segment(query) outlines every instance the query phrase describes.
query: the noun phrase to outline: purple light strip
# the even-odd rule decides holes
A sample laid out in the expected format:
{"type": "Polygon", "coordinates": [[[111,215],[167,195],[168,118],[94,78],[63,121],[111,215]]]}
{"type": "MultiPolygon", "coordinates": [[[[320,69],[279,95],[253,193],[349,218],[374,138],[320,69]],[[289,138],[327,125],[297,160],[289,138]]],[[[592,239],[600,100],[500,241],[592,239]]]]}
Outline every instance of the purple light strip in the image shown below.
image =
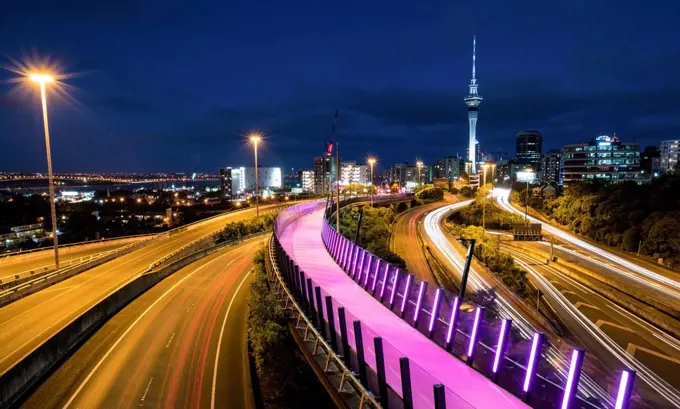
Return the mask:
{"type": "Polygon", "coordinates": [[[342,268],[346,254],[346,241],[341,239],[341,250],[339,256],[338,265],[342,268]]]}
{"type": "Polygon", "coordinates": [[[363,269],[363,265],[367,251],[363,251],[359,250],[361,251],[360,263],[359,261],[358,268],[357,268],[356,264],[355,266],[353,278],[356,277],[360,282],[363,269]]]}
{"type": "Polygon", "coordinates": [[[381,261],[379,258],[376,258],[376,263],[373,281],[371,288],[371,293],[374,294],[377,285],[379,272],[381,261]]]}
{"type": "Polygon", "coordinates": [[[367,287],[370,274],[371,267],[375,259],[374,256],[370,255],[369,257],[368,264],[367,263],[364,279],[364,285],[365,289],[367,287]]]}
{"type": "Polygon", "coordinates": [[[446,341],[447,345],[450,344],[452,338],[453,332],[455,325],[459,308],[459,297],[456,296],[451,310],[451,316],[447,333],[446,341]]]}
{"type": "Polygon", "coordinates": [[[561,409],[568,409],[572,397],[575,393],[576,388],[580,371],[582,360],[584,353],[583,351],[578,349],[573,349],[572,354],[569,372],[565,389],[562,402],[561,409]]]}
{"type": "Polygon", "coordinates": [[[436,318],[437,318],[441,289],[437,288],[434,302],[431,315],[430,320],[428,327],[428,332],[432,332],[436,318]]]}
{"type": "Polygon", "coordinates": [[[632,385],[635,377],[635,371],[624,370],[622,373],[619,385],[615,407],[615,409],[627,409],[632,389],[632,385]]]}
{"type": "Polygon", "coordinates": [[[381,289],[380,296],[381,302],[383,297],[386,287],[387,280],[388,278],[390,265],[386,263],[385,268],[381,289]]]}
{"type": "Polygon", "coordinates": [[[416,308],[414,314],[414,323],[417,323],[419,313],[423,294],[425,289],[426,282],[425,281],[421,281],[419,288],[418,296],[416,304],[416,308]]]}
{"type": "Polygon", "coordinates": [[[535,368],[536,358],[538,353],[538,349],[540,341],[539,338],[541,338],[542,334],[537,332],[534,335],[528,364],[523,385],[523,390],[525,393],[529,391],[529,389],[535,368]]]}
{"type": "Polygon", "coordinates": [[[395,270],[393,286],[390,298],[390,308],[392,308],[394,301],[399,280],[399,270],[395,268],[395,270]]]}
{"type": "Polygon", "coordinates": [[[499,335],[492,371],[494,374],[498,372],[498,369],[503,351],[506,338],[506,334],[510,325],[510,320],[505,318],[502,322],[502,326],[499,335]]]}
{"type": "Polygon", "coordinates": [[[354,273],[356,272],[356,268],[360,249],[358,246],[354,245],[354,255],[351,263],[348,267],[348,273],[351,272],[352,274],[352,278],[354,278],[354,273]]]}
{"type": "Polygon", "coordinates": [[[404,312],[408,299],[409,296],[410,286],[412,280],[412,276],[408,273],[404,292],[403,294],[401,306],[400,311],[402,313],[404,312]]]}
{"type": "Polygon", "coordinates": [[[473,356],[474,350],[476,343],[477,334],[482,313],[483,309],[482,307],[477,307],[474,320],[472,332],[470,338],[467,354],[469,360],[473,356]]]}

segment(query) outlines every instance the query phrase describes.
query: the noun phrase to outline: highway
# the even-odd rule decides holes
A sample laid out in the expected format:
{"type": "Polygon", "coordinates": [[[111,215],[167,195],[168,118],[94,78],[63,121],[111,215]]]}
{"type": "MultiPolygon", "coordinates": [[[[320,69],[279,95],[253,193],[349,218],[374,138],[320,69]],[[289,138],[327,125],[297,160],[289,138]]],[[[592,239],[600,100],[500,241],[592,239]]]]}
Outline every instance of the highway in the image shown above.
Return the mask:
{"type": "MultiPolygon", "coordinates": [[[[186,230],[156,238],[153,242],[143,247],[19,300],[0,309],[0,374],[4,372],[78,316],[111,293],[147,270],[150,264],[177,249],[194,240],[221,229],[229,222],[240,220],[255,216],[255,209],[250,209],[237,212],[229,213],[188,226],[186,230]]],[[[260,206],[262,212],[281,205],[260,206]]]]}
{"type": "Polygon", "coordinates": [[[265,242],[265,238],[256,238],[234,247],[227,248],[201,259],[178,271],[143,294],[113,317],[42,383],[26,401],[22,403],[21,408],[225,408],[243,408],[254,407],[247,354],[246,329],[248,290],[251,279],[252,255],[265,242]]]}
{"type": "Polygon", "coordinates": [[[538,260],[517,248],[504,245],[503,250],[509,252],[520,266],[528,271],[533,282],[541,289],[549,304],[588,350],[596,355],[613,369],[619,369],[621,360],[631,368],[637,364],[627,357],[632,357],[668,382],[674,388],[680,387],[680,379],[676,376],[680,368],[680,342],[567,276],[551,266],[546,264],[544,260],[538,260]]]}
{"type": "MultiPolygon", "coordinates": [[[[26,272],[33,270],[42,271],[54,269],[54,253],[51,249],[18,255],[0,258],[0,281],[4,282],[13,279],[15,274],[26,272]]],[[[59,252],[60,260],[60,264],[66,263],[70,260],[93,255],[103,252],[109,251],[140,240],[148,238],[149,237],[136,237],[92,243],[61,248],[59,252]]]]}
{"type": "MultiPolygon", "coordinates": [[[[464,257],[460,255],[442,229],[441,224],[447,215],[470,204],[472,200],[462,202],[442,207],[428,213],[424,220],[423,227],[428,239],[437,250],[437,254],[441,261],[447,265],[450,271],[461,274],[464,267],[464,257]]],[[[518,330],[520,335],[526,340],[530,339],[537,330],[532,323],[527,320],[524,312],[518,309],[510,299],[506,299],[502,293],[497,293],[497,309],[502,318],[508,318],[513,320],[513,324],[518,330]]],[[[613,399],[604,387],[586,374],[583,374],[579,387],[579,394],[585,397],[593,396],[604,402],[613,403],[613,399]]],[[[565,382],[570,361],[564,353],[554,346],[549,346],[545,352],[546,358],[557,371],[557,375],[565,382]]],[[[469,274],[468,285],[471,290],[487,289],[493,288],[473,266],[469,274]]]]}
{"type": "MultiPolygon", "coordinates": [[[[651,270],[585,241],[556,227],[529,216],[528,218],[531,223],[540,223],[544,232],[551,234],[561,240],[584,250],[588,255],[567,249],[564,251],[570,251],[575,255],[580,255],[584,257],[589,257],[596,262],[603,263],[612,272],[617,274],[617,278],[625,280],[627,284],[633,283],[646,291],[663,297],[664,302],[670,302],[672,306],[680,305],[680,281],[677,281],[677,274],[672,274],[662,269],[651,270]],[[617,265],[612,267],[609,262],[617,265]]],[[[513,207],[509,201],[509,189],[494,189],[494,195],[498,204],[505,210],[520,215],[524,215],[521,211],[513,207]]]]}

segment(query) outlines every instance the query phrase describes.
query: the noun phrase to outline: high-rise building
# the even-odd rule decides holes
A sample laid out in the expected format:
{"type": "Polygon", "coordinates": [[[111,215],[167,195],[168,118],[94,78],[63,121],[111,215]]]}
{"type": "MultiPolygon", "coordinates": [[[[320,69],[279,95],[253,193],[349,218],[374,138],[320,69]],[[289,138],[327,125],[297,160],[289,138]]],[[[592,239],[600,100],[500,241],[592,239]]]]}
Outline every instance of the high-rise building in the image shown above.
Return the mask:
{"type": "Polygon", "coordinates": [[[661,142],[661,168],[663,172],[672,172],[675,170],[675,166],[680,162],[680,140],[676,139],[677,140],[667,140],[661,142]]]}
{"type": "Polygon", "coordinates": [[[314,175],[314,193],[320,195],[324,194],[330,191],[330,187],[331,163],[333,158],[329,156],[325,155],[324,156],[316,157],[314,159],[314,165],[313,169],[314,175]]]}
{"type": "Polygon", "coordinates": [[[293,168],[289,168],[289,172],[283,175],[283,187],[287,188],[291,188],[300,187],[301,182],[300,179],[300,173],[293,168]]]}
{"type": "Polygon", "coordinates": [[[657,147],[653,146],[646,146],[641,155],[641,168],[644,172],[647,177],[650,178],[659,177],[662,172],[661,150],[657,147]]]}
{"type": "Polygon", "coordinates": [[[472,77],[469,87],[469,95],[463,99],[468,107],[469,132],[468,145],[468,161],[471,162],[470,174],[473,175],[477,173],[477,150],[476,127],[478,116],[478,108],[482,101],[482,97],[478,93],[478,85],[476,81],[476,36],[473,36],[472,77]]]}
{"type": "Polygon", "coordinates": [[[231,168],[220,168],[220,184],[222,197],[227,199],[232,197],[232,175],[231,168]]]}
{"type": "Polygon", "coordinates": [[[454,156],[449,156],[438,160],[431,166],[432,170],[431,174],[432,179],[445,179],[448,181],[452,181],[456,179],[460,176],[461,162],[461,158],[454,156]]]}
{"type": "MultiPolygon", "coordinates": [[[[255,167],[239,167],[237,168],[227,168],[231,171],[232,196],[241,195],[247,192],[252,192],[256,190],[255,167]]],[[[275,167],[257,167],[257,178],[259,182],[259,188],[261,191],[265,189],[282,188],[282,175],[281,168],[275,167]]]]}
{"type": "Polygon", "coordinates": [[[562,151],[562,181],[564,185],[577,181],[600,180],[614,182],[633,181],[642,183],[646,179],[640,168],[640,145],[636,143],[625,143],[615,136],[601,135],[586,143],[565,145],[562,151]]]}
{"type": "Polygon", "coordinates": [[[542,142],[542,136],[540,132],[536,130],[527,130],[516,133],[516,158],[521,162],[531,165],[533,170],[537,172],[541,170],[542,142]]]}
{"type": "Polygon", "coordinates": [[[401,187],[410,186],[415,186],[417,183],[418,174],[417,171],[417,167],[406,162],[401,163],[397,163],[392,166],[390,178],[392,183],[397,182],[401,187]]]}
{"type": "Polygon", "coordinates": [[[543,158],[541,170],[543,178],[542,176],[543,181],[547,182],[552,181],[559,183],[560,181],[560,174],[562,154],[560,150],[556,149],[552,149],[547,151],[543,158]]]}
{"type": "Polygon", "coordinates": [[[359,165],[353,161],[341,162],[341,172],[340,180],[343,185],[354,184],[368,184],[370,177],[370,170],[368,165],[359,165]]]}
{"type": "Polygon", "coordinates": [[[313,170],[302,170],[299,172],[299,176],[301,187],[305,192],[314,192],[315,175],[313,170]]]}

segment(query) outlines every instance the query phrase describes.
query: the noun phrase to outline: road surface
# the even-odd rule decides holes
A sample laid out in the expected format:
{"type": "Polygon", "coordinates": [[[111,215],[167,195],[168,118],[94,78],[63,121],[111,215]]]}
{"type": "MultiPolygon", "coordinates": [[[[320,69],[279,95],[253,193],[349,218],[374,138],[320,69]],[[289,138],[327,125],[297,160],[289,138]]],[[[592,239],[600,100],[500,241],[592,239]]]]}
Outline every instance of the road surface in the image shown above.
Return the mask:
{"type": "Polygon", "coordinates": [[[265,242],[263,238],[257,238],[210,255],[176,272],[139,297],[114,316],[53,373],[20,407],[25,408],[246,408],[253,407],[246,339],[247,297],[251,279],[252,255],[265,242]]]}
{"type": "MultiPolygon", "coordinates": [[[[15,279],[13,275],[34,270],[50,270],[54,268],[54,252],[50,250],[44,250],[15,256],[0,258],[0,281],[5,282],[6,280],[15,279]]],[[[143,239],[147,239],[149,237],[141,237],[107,241],[67,247],[59,249],[60,263],[64,263],[69,260],[92,255],[116,249],[143,239]]]]}
{"type": "MultiPolygon", "coordinates": [[[[109,262],[103,264],[8,305],[0,309],[0,374],[4,372],[74,319],[111,293],[147,270],[150,264],[186,244],[194,240],[221,229],[229,222],[241,220],[255,216],[254,208],[227,214],[189,226],[185,231],[158,238],[152,243],[109,262]]],[[[261,206],[262,211],[281,205],[261,206]]]]}

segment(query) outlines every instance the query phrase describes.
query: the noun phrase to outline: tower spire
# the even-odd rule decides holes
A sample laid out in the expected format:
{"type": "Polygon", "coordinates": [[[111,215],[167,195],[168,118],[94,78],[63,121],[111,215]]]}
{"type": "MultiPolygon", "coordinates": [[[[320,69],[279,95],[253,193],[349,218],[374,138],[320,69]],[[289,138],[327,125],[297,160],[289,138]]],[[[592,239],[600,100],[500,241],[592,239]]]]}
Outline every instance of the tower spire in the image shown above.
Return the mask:
{"type": "Polygon", "coordinates": [[[476,35],[473,35],[473,47],[472,66],[472,84],[476,83],[476,35]]]}

